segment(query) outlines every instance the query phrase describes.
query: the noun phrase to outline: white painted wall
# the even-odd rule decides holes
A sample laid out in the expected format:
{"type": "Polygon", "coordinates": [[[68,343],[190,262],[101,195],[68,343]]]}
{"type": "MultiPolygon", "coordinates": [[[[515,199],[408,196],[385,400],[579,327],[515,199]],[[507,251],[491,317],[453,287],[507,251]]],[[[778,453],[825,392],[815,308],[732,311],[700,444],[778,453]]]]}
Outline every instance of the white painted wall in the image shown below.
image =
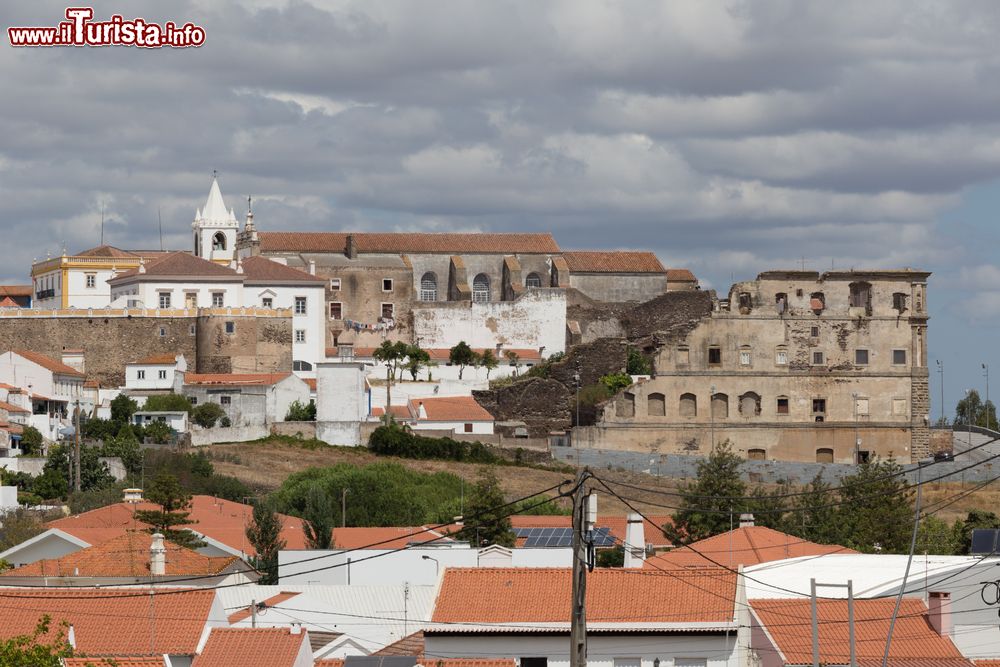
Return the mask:
{"type": "Polygon", "coordinates": [[[324,327],[325,287],[324,283],[291,286],[273,286],[245,285],[244,290],[245,307],[262,307],[263,297],[272,298],[272,308],[289,308],[292,312],[293,341],[292,348],[293,360],[307,362],[313,366],[313,371],[297,371],[296,374],[302,377],[316,377],[316,365],[325,359],[325,332],[324,327]],[[306,314],[296,314],[294,308],[296,297],[306,297],[306,314]],[[305,342],[295,342],[295,330],[305,331],[305,342]]]}
{"type": "Polygon", "coordinates": [[[72,376],[66,376],[55,374],[47,369],[12,352],[8,351],[0,355],[0,382],[27,389],[34,394],[40,394],[55,400],[69,401],[77,399],[81,394],[83,383],[83,378],[72,376]]]}
{"type": "Polygon", "coordinates": [[[267,422],[284,421],[291,403],[297,401],[308,406],[310,399],[311,391],[307,383],[300,377],[293,374],[276,383],[273,388],[268,390],[267,399],[267,422]]]}
{"type": "MultiPolygon", "coordinates": [[[[462,382],[455,380],[443,380],[439,382],[394,382],[392,387],[391,396],[393,405],[405,405],[411,399],[418,400],[422,398],[452,396],[471,396],[474,389],[488,389],[488,384],[484,382],[462,382]]],[[[386,407],[386,387],[384,382],[371,386],[372,404],[375,407],[386,407]]],[[[373,380],[379,376],[372,376],[373,380]]]]}
{"type": "Polygon", "coordinates": [[[413,430],[449,430],[458,433],[468,433],[465,429],[465,423],[472,423],[472,434],[494,434],[494,421],[488,421],[458,422],[430,421],[423,420],[410,423],[413,430]]]}
{"type": "Polygon", "coordinates": [[[565,350],[566,301],[563,289],[530,289],[516,301],[476,303],[415,302],[413,306],[414,336],[424,348],[450,348],[462,340],[474,348],[493,348],[498,344],[511,348],[544,348],[543,357],[565,350]]]}
{"type": "MultiPolygon", "coordinates": [[[[67,293],[67,305],[71,308],[103,308],[108,306],[111,300],[111,291],[107,281],[113,277],[111,269],[68,268],[65,289],[67,293]],[[86,276],[91,273],[95,274],[95,282],[94,287],[87,287],[86,276]]],[[[121,267],[118,272],[125,271],[129,267],[121,267]]]]}
{"type": "Polygon", "coordinates": [[[188,429],[188,416],[186,412],[144,412],[140,410],[133,414],[133,423],[144,426],[156,421],[163,421],[172,429],[178,432],[186,432],[188,429]]]}
{"type": "Polygon", "coordinates": [[[365,380],[366,366],[360,362],[325,362],[317,365],[317,386],[316,395],[317,417],[317,438],[332,445],[356,446],[361,445],[360,423],[367,418],[369,409],[369,392],[365,380]]]}
{"type": "Polygon", "coordinates": [[[35,562],[44,559],[55,559],[82,549],[90,545],[58,530],[50,530],[33,538],[14,546],[0,554],[0,558],[8,561],[12,566],[17,567],[35,562]]]}
{"type": "Polygon", "coordinates": [[[125,388],[131,390],[149,390],[154,389],[171,390],[174,385],[174,378],[177,371],[183,372],[187,370],[187,365],[183,355],[178,355],[176,364],[149,364],[131,363],[126,365],[125,378],[125,388]],[[165,373],[163,378],[159,377],[161,371],[165,373]]]}
{"type": "Polygon", "coordinates": [[[151,279],[119,286],[112,289],[112,305],[117,308],[128,308],[128,301],[139,301],[134,307],[144,307],[150,309],[159,309],[159,292],[169,292],[171,296],[170,309],[182,309],[186,307],[186,294],[191,293],[195,295],[196,308],[213,308],[212,297],[213,292],[223,292],[223,307],[239,308],[243,303],[243,283],[228,281],[213,282],[207,281],[185,282],[157,280],[151,279]]]}

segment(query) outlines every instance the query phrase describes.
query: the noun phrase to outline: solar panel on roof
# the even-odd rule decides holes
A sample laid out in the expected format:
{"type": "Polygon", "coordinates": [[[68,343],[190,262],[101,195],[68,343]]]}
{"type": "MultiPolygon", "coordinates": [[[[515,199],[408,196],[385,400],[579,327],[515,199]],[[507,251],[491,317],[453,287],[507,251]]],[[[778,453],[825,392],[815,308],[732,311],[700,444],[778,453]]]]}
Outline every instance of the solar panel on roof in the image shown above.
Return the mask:
{"type": "MultiPolygon", "coordinates": [[[[573,536],[573,529],[565,527],[534,527],[530,528],[514,528],[516,537],[525,539],[524,548],[567,548],[572,546],[573,536]]],[[[610,533],[610,529],[606,527],[599,527],[592,532],[595,547],[610,547],[616,545],[616,540],[610,533]]]]}
{"type": "Polygon", "coordinates": [[[1000,553],[1000,529],[974,529],[972,534],[971,551],[972,555],[982,555],[987,554],[1000,553]]]}

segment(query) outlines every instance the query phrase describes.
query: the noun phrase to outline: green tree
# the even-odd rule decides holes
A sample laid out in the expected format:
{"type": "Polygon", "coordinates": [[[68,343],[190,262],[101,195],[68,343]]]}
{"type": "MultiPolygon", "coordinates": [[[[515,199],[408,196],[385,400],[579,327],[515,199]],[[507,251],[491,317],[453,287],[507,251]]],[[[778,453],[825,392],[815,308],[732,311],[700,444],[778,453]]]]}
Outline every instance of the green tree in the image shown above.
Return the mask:
{"type": "Polygon", "coordinates": [[[314,402],[304,403],[296,399],[289,406],[285,417],[285,421],[316,421],[316,406],[314,402]]]}
{"type": "Polygon", "coordinates": [[[42,616],[31,634],[14,636],[0,640],[0,667],[61,667],[64,658],[73,657],[73,648],[68,639],[68,624],[64,621],[58,625],[53,635],[51,617],[47,614],[42,616]]]}
{"type": "Polygon", "coordinates": [[[305,510],[303,516],[307,547],[311,549],[324,550],[333,548],[333,532],[336,510],[333,500],[322,486],[314,485],[308,491],[305,510]]]}
{"type": "Polygon", "coordinates": [[[416,345],[408,345],[407,349],[405,367],[410,374],[413,381],[417,381],[419,371],[430,363],[430,354],[416,345]]]}
{"type": "Polygon", "coordinates": [[[111,421],[118,424],[130,422],[133,414],[138,410],[138,406],[135,400],[126,395],[121,393],[111,401],[111,421]]]}
{"type": "Polygon", "coordinates": [[[973,389],[967,392],[966,396],[958,401],[956,408],[956,414],[954,422],[954,426],[959,429],[964,425],[972,424],[978,426],[996,429],[998,425],[996,409],[992,401],[983,401],[977,390],[973,389]]]}
{"type": "MultiPolygon", "coordinates": [[[[70,472],[71,459],[73,455],[73,445],[69,443],[51,446],[41,475],[33,481],[31,491],[46,499],[66,498],[69,489],[67,481],[71,479],[70,472]]],[[[102,489],[113,485],[115,481],[106,464],[100,460],[101,448],[81,446],[80,453],[80,474],[82,491],[102,489]]]]}
{"type": "Polygon", "coordinates": [[[46,527],[37,512],[19,507],[3,515],[3,521],[0,525],[0,551],[4,551],[33,537],[45,531],[46,527]]]}
{"type": "Polygon", "coordinates": [[[509,516],[511,509],[500,507],[506,503],[500,482],[492,468],[484,467],[480,472],[477,482],[473,488],[467,501],[463,528],[460,532],[461,539],[468,541],[477,547],[493,544],[509,547],[514,547],[515,538],[509,516]]]}
{"type": "Polygon", "coordinates": [[[603,568],[620,568],[624,566],[624,547],[620,545],[612,548],[605,548],[597,550],[596,555],[596,567],[603,568]]]}
{"type": "MultiPolygon", "coordinates": [[[[787,495],[791,490],[791,485],[783,481],[770,491],[761,486],[755,487],[747,500],[743,511],[749,512],[754,515],[755,525],[786,532],[786,518],[789,509],[787,495]]],[[[733,517],[738,521],[739,516],[733,517]]]]}
{"type": "Polygon", "coordinates": [[[1000,528],[1000,518],[993,512],[982,510],[972,510],[967,515],[964,521],[961,521],[956,528],[956,554],[963,555],[969,554],[971,550],[971,542],[972,534],[975,529],[996,529],[1000,528]]]}
{"type": "Polygon", "coordinates": [[[486,369],[486,376],[488,381],[491,371],[497,368],[499,364],[499,362],[491,350],[487,349],[479,356],[479,365],[486,369]]]}
{"type": "MultiPolygon", "coordinates": [[[[961,547],[958,543],[956,531],[945,521],[933,515],[929,515],[922,518],[918,530],[916,548],[916,553],[921,553],[945,555],[955,555],[961,547]]],[[[960,520],[955,522],[961,524],[960,520]]]]}
{"type": "Polygon", "coordinates": [[[67,500],[71,515],[77,515],[98,508],[121,502],[125,486],[120,483],[106,488],[70,493],[67,500]]]}
{"type": "Polygon", "coordinates": [[[21,442],[21,449],[24,455],[29,456],[41,456],[43,449],[43,437],[40,431],[36,428],[29,425],[23,427],[21,442]]]}
{"type": "Polygon", "coordinates": [[[186,412],[190,414],[193,408],[189,398],[181,394],[170,393],[166,394],[154,395],[147,398],[142,410],[146,412],[186,412]]]}
{"type": "Polygon", "coordinates": [[[286,542],[281,537],[282,522],[274,507],[274,503],[267,500],[254,502],[252,522],[246,529],[246,536],[257,554],[250,559],[250,563],[261,575],[258,584],[263,585],[272,585],[278,583],[278,552],[286,547],[286,542]]]}
{"type": "Polygon", "coordinates": [[[461,341],[450,349],[449,354],[449,362],[459,367],[459,379],[461,380],[463,376],[464,370],[467,366],[474,365],[478,356],[469,346],[465,341],[461,341]]]}
{"type": "Polygon", "coordinates": [[[190,513],[191,494],[182,487],[175,476],[166,472],[159,472],[149,484],[146,490],[146,497],[148,501],[160,506],[160,510],[139,510],[135,512],[136,519],[149,525],[147,532],[160,533],[168,540],[183,547],[194,548],[205,546],[203,542],[190,530],[178,527],[196,523],[188,517],[190,513]]]}
{"type": "Polygon", "coordinates": [[[195,407],[192,412],[192,419],[195,424],[204,428],[211,428],[226,415],[224,410],[219,404],[212,402],[206,402],[195,407]]]}
{"type": "Polygon", "coordinates": [[[624,389],[632,385],[632,380],[628,373],[613,373],[601,377],[600,382],[606,386],[611,394],[615,394],[624,389]]]}
{"type": "Polygon", "coordinates": [[[374,351],[372,355],[374,359],[383,363],[386,367],[387,395],[385,419],[388,423],[390,416],[390,411],[388,406],[391,406],[391,391],[396,371],[402,364],[406,358],[408,349],[407,344],[400,341],[395,342],[383,341],[383,343],[374,351]]]}
{"type": "Polygon", "coordinates": [[[156,443],[161,444],[165,444],[169,442],[173,433],[173,429],[164,421],[158,420],[154,420],[147,424],[144,429],[143,437],[149,439],[156,443]]]}
{"type": "Polygon", "coordinates": [[[519,355],[515,352],[509,350],[504,353],[507,360],[510,366],[514,367],[513,375],[519,375],[519,369],[521,364],[519,355]]]}
{"type": "Polygon", "coordinates": [[[630,345],[627,351],[626,372],[630,375],[652,375],[652,363],[636,348],[630,345]]]}
{"type": "Polygon", "coordinates": [[[842,478],[839,494],[842,502],[837,511],[838,519],[844,528],[844,545],[862,552],[904,553],[909,550],[913,525],[912,492],[901,472],[901,466],[892,459],[877,460],[859,465],[855,473],[842,478]]]}
{"type": "Polygon", "coordinates": [[[127,423],[122,423],[117,435],[113,438],[107,440],[101,449],[101,455],[107,457],[119,457],[129,475],[138,476],[142,473],[143,457],[142,450],[138,440],[131,426],[127,423]]]}
{"type": "Polygon", "coordinates": [[[822,544],[839,544],[843,538],[843,528],[839,520],[837,506],[832,504],[838,499],[824,480],[821,472],[816,474],[809,484],[803,489],[804,493],[793,498],[792,505],[793,512],[786,526],[788,532],[804,539],[822,544]]]}
{"type": "Polygon", "coordinates": [[[685,484],[681,489],[681,509],[672,514],[672,522],[663,526],[664,535],[676,545],[687,544],[728,531],[733,521],[733,516],[738,517],[743,510],[741,498],[745,495],[746,487],[740,476],[743,459],[732,451],[729,441],[719,444],[708,457],[698,462],[695,482],[685,484]]]}

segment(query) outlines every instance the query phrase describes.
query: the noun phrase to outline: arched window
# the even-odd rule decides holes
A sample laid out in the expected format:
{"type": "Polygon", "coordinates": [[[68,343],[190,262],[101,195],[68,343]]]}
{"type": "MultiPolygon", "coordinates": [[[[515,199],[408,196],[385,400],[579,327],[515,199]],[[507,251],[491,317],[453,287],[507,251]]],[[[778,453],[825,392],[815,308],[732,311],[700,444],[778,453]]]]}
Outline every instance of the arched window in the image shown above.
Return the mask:
{"type": "Polygon", "coordinates": [[[816,463],[834,463],[834,453],[832,448],[818,448],[816,451],[816,463]]]}
{"type": "Polygon", "coordinates": [[[437,301],[437,278],[435,272],[427,272],[421,277],[420,288],[420,301],[437,301]]]}
{"type": "Polygon", "coordinates": [[[528,288],[538,288],[542,286],[541,278],[538,273],[533,272],[528,274],[525,281],[525,286],[528,288]]]}
{"type": "Polygon", "coordinates": [[[711,398],[711,408],[713,419],[723,419],[728,418],[729,414],[728,395],[723,393],[716,393],[711,398]]]}
{"type": "Polygon", "coordinates": [[[313,367],[311,363],[305,361],[299,360],[293,360],[293,371],[311,371],[313,367]]]}
{"type": "Polygon", "coordinates": [[[691,393],[685,393],[680,396],[679,405],[679,415],[683,417],[697,417],[697,397],[691,393]]]}
{"type": "Polygon", "coordinates": [[[647,416],[665,416],[665,396],[661,393],[650,393],[647,398],[647,416]]]}
{"type": "Polygon", "coordinates": [[[473,282],[473,301],[478,302],[488,302],[490,299],[490,282],[488,276],[481,273],[476,275],[473,282]]]}
{"type": "Polygon", "coordinates": [[[754,392],[748,392],[740,396],[739,401],[739,413],[745,417],[758,416],[761,411],[761,399],[759,395],[754,392]]]}
{"type": "Polygon", "coordinates": [[[212,249],[215,250],[226,250],[226,240],[224,232],[218,232],[213,236],[212,249]]]}
{"type": "Polygon", "coordinates": [[[619,396],[616,402],[616,417],[634,417],[635,411],[635,397],[633,393],[625,392],[619,396]]]}
{"type": "Polygon", "coordinates": [[[764,449],[756,448],[752,448],[747,451],[747,458],[750,460],[762,460],[766,459],[766,452],[764,449]]]}

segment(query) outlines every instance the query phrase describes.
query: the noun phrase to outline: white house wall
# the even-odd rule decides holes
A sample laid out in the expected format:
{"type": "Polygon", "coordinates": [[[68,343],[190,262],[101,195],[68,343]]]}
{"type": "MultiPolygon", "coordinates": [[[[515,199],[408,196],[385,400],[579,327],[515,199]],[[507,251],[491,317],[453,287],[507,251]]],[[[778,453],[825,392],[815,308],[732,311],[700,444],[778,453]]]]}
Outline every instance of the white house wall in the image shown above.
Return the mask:
{"type": "Polygon", "coordinates": [[[112,299],[116,307],[126,307],[129,301],[135,300],[139,302],[136,307],[155,309],[159,307],[159,293],[168,291],[171,296],[171,309],[182,309],[186,307],[186,293],[196,293],[196,308],[213,308],[212,295],[216,292],[223,292],[223,307],[239,308],[244,303],[242,283],[229,281],[213,282],[148,281],[150,282],[134,283],[119,286],[112,291],[112,299]]]}
{"type": "Polygon", "coordinates": [[[312,371],[296,372],[303,377],[315,377],[316,364],[325,359],[325,332],[324,328],[325,302],[325,286],[321,282],[315,285],[307,284],[293,286],[245,285],[244,290],[245,306],[262,307],[263,298],[268,297],[272,299],[272,308],[289,308],[292,312],[293,341],[292,346],[293,360],[307,362],[313,367],[312,371]],[[306,313],[301,315],[294,312],[295,297],[306,297],[306,313]],[[294,330],[305,330],[305,342],[295,342],[294,330]]]}
{"type": "Polygon", "coordinates": [[[472,434],[493,434],[494,430],[493,426],[493,422],[479,421],[466,422],[460,421],[453,422],[437,421],[419,421],[411,423],[412,430],[442,430],[453,431],[457,433],[469,433],[465,431],[465,424],[472,423],[472,434]]]}

